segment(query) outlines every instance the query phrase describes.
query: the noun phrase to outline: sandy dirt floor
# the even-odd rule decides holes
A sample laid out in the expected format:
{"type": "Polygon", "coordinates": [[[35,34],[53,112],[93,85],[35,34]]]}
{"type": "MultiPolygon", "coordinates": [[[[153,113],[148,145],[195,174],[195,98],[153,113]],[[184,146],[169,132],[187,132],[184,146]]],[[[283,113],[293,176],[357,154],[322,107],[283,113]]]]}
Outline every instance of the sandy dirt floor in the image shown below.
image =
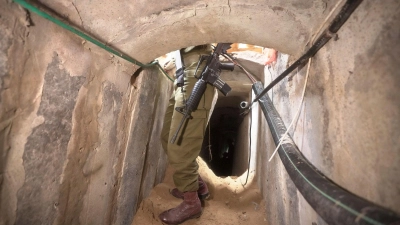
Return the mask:
{"type": "MultiPolygon", "coordinates": [[[[199,172],[202,177],[208,185],[211,196],[209,199],[202,202],[203,208],[203,215],[199,218],[186,221],[182,224],[189,225],[199,224],[214,225],[266,224],[265,213],[265,205],[260,192],[255,182],[251,182],[253,176],[250,173],[247,185],[243,185],[246,181],[247,172],[240,177],[227,177],[223,178],[215,176],[213,172],[209,169],[204,161],[199,158],[198,161],[200,167],[199,172]]],[[[168,191],[174,188],[172,177],[173,170],[169,167],[166,172],[165,180],[155,187],[148,198],[144,199],[139,208],[132,225],[153,225],[164,224],[158,219],[158,215],[165,210],[179,205],[182,200],[174,198],[168,191]]]]}

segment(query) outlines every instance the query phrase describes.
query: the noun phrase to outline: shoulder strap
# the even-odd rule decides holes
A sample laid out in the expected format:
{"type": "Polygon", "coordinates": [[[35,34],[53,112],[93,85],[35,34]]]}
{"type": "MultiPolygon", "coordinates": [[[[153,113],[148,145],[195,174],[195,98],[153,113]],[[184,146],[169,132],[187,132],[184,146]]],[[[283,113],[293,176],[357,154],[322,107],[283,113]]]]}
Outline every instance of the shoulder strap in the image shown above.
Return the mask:
{"type": "Polygon", "coordinates": [[[177,81],[177,87],[182,87],[184,84],[184,65],[183,60],[181,56],[181,52],[180,50],[176,50],[175,53],[175,62],[176,68],[175,77],[177,81]]]}

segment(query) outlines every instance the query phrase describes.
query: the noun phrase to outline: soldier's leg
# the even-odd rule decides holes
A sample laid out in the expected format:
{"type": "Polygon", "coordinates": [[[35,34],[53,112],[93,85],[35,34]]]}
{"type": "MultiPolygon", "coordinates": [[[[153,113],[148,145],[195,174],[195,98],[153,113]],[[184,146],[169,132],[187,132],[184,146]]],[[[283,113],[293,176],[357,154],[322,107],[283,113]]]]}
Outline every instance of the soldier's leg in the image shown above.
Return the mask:
{"type": "MultiPolygon", "coordinates": [[[[189,119],[181,130],[179,136],[174,144],[168,143],[167,152],[169,161],[171,165],[175,170],[173,177],[176,186],[181,192],[192,191],[197,191],[198,187],[198,166],[196,159],[200,153],[210,110],[214,93],[214,87],[207,85],[207,88],[196,111],[192,113],[193,119],[189,119]]],[[[189,75],[187,78],[187,85],[185,85],[185,92],[176,91],[175,99],[175,107],[183,105],[183,100],[189,96],[197,79],[189,75]]],[[[175,111],[174,111],[172,116],[171,127],[169,134],[169,140],[175,132],[183,116],[183,115],[175,111]]]]}
{"type": "MultiPolygon", "coordinates": [[[[174,144],[168,142],[167,153],[170,165],[175,168],[175,172],[173,176],[174,182],[179,191],[183,191],[183,202],[176,207],[163,212],[159,216],[160,220],[168,224],[178,224],[190,219],[200,217],[202,210],[201,203],[198,197],[198,166],[196,161],[201,149],[204,133],[206,127],[208,114],[212,103],[213,87],[209,86],[204,94],[196,111],[192,113],[193,119],[188,120],[174,144]]],[[[192,92],[193,87],[197,80],[194,77],[195,63],[201,54],[206,54],[206,49],[200,49],[201,51],[185,54],[184,59],[187,70],[185,70],[185,76],[184,92],[179,92],[179,88],[175,94],[175,106],[183,106],[186,100],[192,92]]],[[[182,119],[183,115],[174,111],[172,117],[168,141],[174,135],[182,119]]]]}

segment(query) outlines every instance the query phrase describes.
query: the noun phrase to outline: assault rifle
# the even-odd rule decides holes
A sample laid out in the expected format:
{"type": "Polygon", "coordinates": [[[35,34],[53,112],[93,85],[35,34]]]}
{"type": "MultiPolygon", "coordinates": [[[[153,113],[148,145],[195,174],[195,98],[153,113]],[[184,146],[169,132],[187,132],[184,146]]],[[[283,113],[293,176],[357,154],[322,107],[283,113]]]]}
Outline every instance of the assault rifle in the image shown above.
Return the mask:
{"type": "Polygon", "coordinates": [[[182,126],[187,119],[192,119],[191,113],[196,110],[203,95],[206,89],[208,83],[214,86],[226,96],[231,90],[231,87],[219,78],[221,70],[228,70],[232,71],[234,68],[234,63],[226,63],[220,62],[219,57],[221,55],[227,54],[226,50],[230,48],[231,43],[218,43],[211,55],[202,55],[200,58],[196,68],[195,74],[197,74],[197,70],[204,60],[207,60],[206,64],[202,71],[198,81],[195,84],[193,90],[188,99],[183,107],[176,107],[175,110],[184,115],[177,129],[170,142],[170,143],[174,143],[182,126]]]}

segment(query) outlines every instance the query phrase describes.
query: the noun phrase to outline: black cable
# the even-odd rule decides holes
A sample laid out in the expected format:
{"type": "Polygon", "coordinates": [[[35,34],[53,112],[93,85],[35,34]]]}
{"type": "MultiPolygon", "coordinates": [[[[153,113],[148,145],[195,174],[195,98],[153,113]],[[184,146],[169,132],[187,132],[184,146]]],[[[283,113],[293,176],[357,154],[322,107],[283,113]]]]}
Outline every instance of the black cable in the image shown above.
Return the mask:
{"type": "Polygon", "coordinates": [[[336,36],[336,33],[347,20],[350,16],[363,0],[347,0],[347,1],[339,13],[332,22],[330,26],[323,32],[312,47],[302,56],[296,61],[280,75],[274,80],[254,99],[252,103],[249,107],[255,102],[257,101],[264,95],[274,86],[278,83],[288,75],[295,69],[301,65],[307,62],[309,58],[313,57],[331,38],[336,36]]]}
{"type": "MultiPolygon", "coordinates": [[[[400,224],[400,216],[388,209],[382,207],[358,196],[346,190],[329,179],[312,165],[302,154],[290,136],[286,136],[292,140],[279,146],[278,154],[287,172],[297,189],[308,203],[315,211],[327,224],[334,225],[396,225],[400,224]]],[[[261,109],[268,124],[274,141],[276,145],[279,143],[280,138],[286,133],[287,129],[282,119],[270,99],[266,94],[259,103],[261,109]]],[[[263,87],[261,81],[252,86],[255,93],[260,93],[263,87]]],[[[318,149],[313,150],[318,152],[318,149]]]]}

